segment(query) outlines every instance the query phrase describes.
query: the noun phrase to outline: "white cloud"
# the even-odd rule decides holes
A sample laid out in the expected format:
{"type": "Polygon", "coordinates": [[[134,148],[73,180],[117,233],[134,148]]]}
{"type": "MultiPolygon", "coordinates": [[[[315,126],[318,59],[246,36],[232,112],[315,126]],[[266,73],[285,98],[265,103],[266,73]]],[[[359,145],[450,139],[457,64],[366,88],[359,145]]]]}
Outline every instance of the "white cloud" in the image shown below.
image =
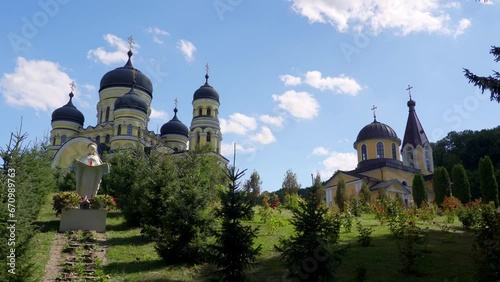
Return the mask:
{"type": "MultiPolygon", "coordinates": [[[[32,108],[38,111],[43,111],[47,112],[64,105],[69,101],[70,84],[72,80],[62,69],[58,63],[44,60],[27,60],[22,57],[18,57],[15,69],[13,73],[6,73],[0,80],[0,90],[7,104],[11,106],[32,108]]],[[[75,89],[75,99],[80,99],[79,90],[75,89]]]]}
{"type": "Polygon", "coordinates": [[[276,140],[272,132],[268,127],[264,126],[260,129],[262,130],[258,133],[257,133],[250,138],[250,140],[255,141],[261,144],[265,144],[263,145],[274,143],[276,140]]]}
{"type": "Polygon", "coordinates": [[[159,110],[157,110],[152,107],[151,108],[151,113],[150,117],[151,119],[155,119],[159,120],[166,121],[168,117],[168,114],[166,112],[159,110]]]}
{"type": "Polygon", "coordinates": [[[183,54],[186,60],[186,61],[191,62],[194,60],[194,53],[196,52],[196,48],[192,42],[182,39],[177,42],[177,47],[183,54]]]}
{"type": "Polygon", "coordinates": [[[160,44],[164,44],[164,41],[160,39],[156,36],[153,36],[153,42],[160,44]]]}
{"type": "Polygon", "coordinates": [[[235,113],[230,115],[228,120],[221,118],[220,123],[222,133],[234,133],[243,135],[250,131],[256,130],[257,126],[257,122],[255,118],[239,113],[235,113]]]}
{"type": "Polygon", "coordinates": [[[452,19],[446,8],[455,8],[456,4],[444,3],[440,0],[427,0],[411,1],[389,0],[292,0],[292,9],[297,13],[307,18],[312,23],[317,22],[330,24],[335,27],[340,31],[348,31],[349,29],[358,30],[368,29],[376,34],[384,30],[393,30],[397,33],[403,35],[415,32],[422,32],[450,34],[454,33],[450,28],[452,19]]]}
{"type": "Polygon", "coordinates": [[[323,146],[319,146],[314,148],[312,154],[315,155],[328,155],[329,151],[324,147],[323,146]]]}
{"type": "MultiPolygon", "coordinates": [[[[126,62],[128,58],[127,53],[129,49],[129,43],[124,40],[113,34],[104,34],[104,39],[108,44],[108,45],[114,49],[113,51],[106,51],[104,47],[99,47],[95,49],[89,50],[87,53],[87,58],[92,59],[97,62],[100,62],[106,65],[122,62],[126,62]]],[[[141,47],[137,44],[134,44],[134,48],[138,48],[141,47]]]]}
{"type": "Polygon", "coordinates": [[[456,37],[464,33],[465,29],[467,29],[471,24],[470,20],[468,19],[461,19],[458,25],[457,26],[456,31],[455,29],[454,37],[456,37]]]}
{"type": "MultiPolygon", "coordinates": [[[[234,143],[229,144],[225,143],[221,143],[221,154],[227,158],[231,160],[234,153],[234,143]]],[[[255,153],[256,149],[256,148],[250,145],[248,146],[244,146],[240,144],[236,144],[236,154],[246,154],[255,153]]]]}
{"type": "Polygon", "coordinates": [[[96,87],[93,85],[89,84],[85,84],[84,83],[83,88],[90,92],[92,92],[96,90],[96,87]]]}
{"type": "Polygon", "coordinates": [[[286,86],[293,86],[300,85],[302,82],[300,77],[297,77],[287,74],[280,76],[280,80],[285,83],[283,84],[286,86]]]}
{"type": "Polygon", "coordinates": [[[266,124],[271,125],[278,127],[282,127],[284,122],[284,120],[282,117],[278,116],[272,116],[268,115],[264,114],[266,115],[261,115],[259,118],[260,121],[266,124]]]}
{"type": "Polygon", "coordinates": [[[312,119],[318,115],[319,109],[319,104],[312,95],[306,92],[297,92],[294,90],[290,90],[281,95],[276,94],[272,95],[273,100],[279,102],[278,106],[286,111],[296,118],[301,119],[312,119]]]}
{"type": "Polygon", "coordinates": [[[151,34],[162,35],[166,36],[170,35],[169,32],[168,32],[157,27],[148,27],[146,30],[146,32],[151,34]]]}
{"type": "Polygon", "coordinates": [[[323,168],[321,170],[321,175],[326,178],[329,178],[335,171],[340,170],[351,170],[355,168],[357,164],[357,157],[356,153],[346,153],[334,151],[328,153],[327,158],[322,161],[323,168]]]}
{"type": "Polygon", "coordinates": [[[324,90],[330,90],[337,93],[346,94],[356,96],[362,88],[355,79],[348,77],[343,74],[337,77],[331,77],[327,76],[322,78],[322,73],[318,71],[308,71],[305,76],[305,83],[317,89],[324,90]]]}

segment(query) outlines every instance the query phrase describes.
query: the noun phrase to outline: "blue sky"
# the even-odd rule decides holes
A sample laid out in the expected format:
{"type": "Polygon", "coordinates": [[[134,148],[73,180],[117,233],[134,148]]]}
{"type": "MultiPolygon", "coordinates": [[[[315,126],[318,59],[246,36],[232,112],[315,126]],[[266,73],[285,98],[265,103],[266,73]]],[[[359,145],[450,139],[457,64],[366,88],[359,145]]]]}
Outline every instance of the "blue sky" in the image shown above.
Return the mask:
{"type": "Polygon", "coordinates": [[[2,60],[0,66],[0,117],[3,121],[0,130],[0,146],[5,148],[11,131],[15,131],[23,119],[23,130],[28,132],[30,140],[41,139],[50,132],[50,118],[53,110],[67,103],[71,80],[77,83],[74,103],[86,116],[85,126],[96,124],[96,106],[100,79],[108,71],[125,64],[128,38],[131,34],[135,41],[133,64],[153,81],[154,88],[150,129],[156,131],[172,117],[175,97],[179,100],[179,117],[186,125],[190,125],[192,94],[204,83],[205,63],[210,65],[210,84],[219,92],[221,101],[220,112],[225,156],[232,160],[232,144],[237,143],[237,167],[258,171],[263,182],[263,190],[279,190],[286,169],[293,169],[303,187],[310,184],[310,174],[319,171],[326,180],[336,169],[352,169],[357,164],[353,144],[360,129],[373,120],[371,106],[377,105],[377,120],[389,124],[402,139],[407,116],[408,84],[413,86],[412,93],[418,115],[430,140],[437,141],[450,131],[475,130],[499,126],[499,104],[489,101],[489,92],[483,95],[463,78],[463,66],[478,74],[487,75],[500,68],[489,53],[491,45],[499,45],[500,7],[494,0],[485,4],[473,1],[435,0],[404,1],[396,0],[267,0],[103,1],[41,0],[37,1],[10,1],[4,4],[4,13],[0,20],[2,60]]]}

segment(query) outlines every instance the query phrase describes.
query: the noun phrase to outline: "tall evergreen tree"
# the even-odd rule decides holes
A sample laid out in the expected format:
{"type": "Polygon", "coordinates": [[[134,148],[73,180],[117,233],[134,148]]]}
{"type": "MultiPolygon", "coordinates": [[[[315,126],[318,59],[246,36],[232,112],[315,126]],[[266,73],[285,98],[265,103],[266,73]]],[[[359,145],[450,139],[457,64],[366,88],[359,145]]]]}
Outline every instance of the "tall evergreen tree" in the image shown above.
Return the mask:
{"type": "Polygon", "coordinates": [[[345,209],[345,203],[348,199],[347,195],[345,182],[342,177],[339,177],[338,183],[337,184],[337,188],[336,192],[335,201],[341,212],[342,210],[342,213],[345,209]]]}
{"type": "Polygon", "coordinates": [[[433,187],[435,195],[435,201],[437,205],[441,205],[445,197],[450,197],[451,195],[451,184],[448,172],[447,172],[446,168],[442,167],[437,167],[434,172],[433,179],[433,187]]]}
{"type": "Polygon", "coordinates": [[[275,247],[277,251],[281,252],[281,260],[289,272],[288,277],[294,281],[334,281],[334,274],[341,262],[340,251],[338,244],[340,225],[340,220],[332,215],[329,211],[324,202],[325,193],[318,173],[315,180],[313,187],[309,190],[305,200],[299,204],[299,208],[293,211],[293,216],[291,223],[294,227],[295,231],[293,235],[288,238],[280,238],[279,244],[275,247]]]}
{"type": "Polygon", "coordinates": [[[484,203],[488,203],[492,201],[494,202],[496,207],[498,207],[499,203],[498,193],[499,194],[498,188],[498,184],[495,177],[493,165],[489,156],[486,156],[480,159],[478,173],[479,171],[480,188],[482,195],[482,199],[484,203]]]}
{"type": "Polygon", "coordinates": [[[424,183],[424,179],[422,174],[415,174],[415,175],[412,182],[412,191],[414,203],[419,207],[423,206],[421,205],[427,202],[428,198],[427,192],[426,192],[424,183]]]}
{"type": "Polygon", "coordinates": [[[215,232],[216,241],[211,247],[213,251],[213,255],[212,259],[214,263],[218,268],[223,281],[241,281],[246,279],[245,270],[253,264],[261,249],[261,245],[254,247],[254,240],[257,236],[258,228],[253,228],[250,226],[242,224],[242,220],[247,218],[253,213],[251,200],[245,193],[241,193],[239,179],[244,175],[245,171],[239,172],[233,167],[225,170],[230,182],[227,190],[221,193],[221,207],[216,209],[216,216],[222,220],[221,229],[215,232]]]}
{"type": "Polygon", "coordinates": [[[254,170],[251,175],[249,180],[247,180],[244,184],[244,191],[247,192],[254,201],[260,196],[261,190],[262,180],[261,182],[260,176],[256,170],[254,170]]]}
{"type": "Polygon", "coordinates": [[[360,192],[360,199],[363,205],[369,205],[371,202],[371,193],[368,187],[364,181],[363,180],[362,186],[360,192]]]}
{"type": "Polygon", "coordinates": [[[464,166],[461,164],[454,164],[452,171],[452,180],[453,182],[452,187],[452,191],[453,195],[457,198],[463,203],[467,203],[471,201],[470,185],[464,166]]]}
{"type": "MultiPolygon", "coordinates": [[[[481,90],[483,94],[485,90],[489,90],[491,94],[490,98],[492,101],[495,100],[500,104],[500,73],[496,71],[493,71],[493,76],[484,77],[478,76],[474,74],[467,69],[464,68],[465,77],[469,80],[469,83],[473,83],[475,87],[478,86],[481,90]]],[[[498,62],[500,61],[500,47],[492,46],[490,52],[495,58],[495,61],[498,62]]]]}
{"type": "Polygon", "coordinates": [[[297,180],[296,174],[290,169],[286,172],[282,185],[282,188],[285,192],[285,194],[290,194],[288,195],[297,194],[301,186],[300,185],[297,180]]]}

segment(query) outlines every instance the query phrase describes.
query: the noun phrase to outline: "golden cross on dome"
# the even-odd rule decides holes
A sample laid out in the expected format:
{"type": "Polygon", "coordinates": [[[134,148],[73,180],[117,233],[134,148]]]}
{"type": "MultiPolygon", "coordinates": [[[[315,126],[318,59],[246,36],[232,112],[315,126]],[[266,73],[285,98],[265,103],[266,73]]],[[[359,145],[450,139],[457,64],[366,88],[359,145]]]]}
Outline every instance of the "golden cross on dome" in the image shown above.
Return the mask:
{"type": "Polygon", "coordinates": [[[376,120],[376,110],[377,108],[374,104],[373,107],[370,109],[374,112],[373,113],[374,120],[376,120]]]}
{"type": "Polygon", "coordinates": [[[73,90],[76,89],[76,85],[74,81],[73,80],[70,84],[71,90],[71,92],[75,91],[73,90]]]}
{"type": "Polygon", "coordinates": [[[411,90],[413,87],[409,85],[408,84],[408,88],[405,90],[407,90],[409,94],[410,100],[412,100],[411,94],[411,90]]]}
{"type": "Polygon", "coordinates": [[[135,43],[134,39],[133,39],[132,35],[127,38],[129,43],[129,50],[132,50],[133,46],[135,43]]]}

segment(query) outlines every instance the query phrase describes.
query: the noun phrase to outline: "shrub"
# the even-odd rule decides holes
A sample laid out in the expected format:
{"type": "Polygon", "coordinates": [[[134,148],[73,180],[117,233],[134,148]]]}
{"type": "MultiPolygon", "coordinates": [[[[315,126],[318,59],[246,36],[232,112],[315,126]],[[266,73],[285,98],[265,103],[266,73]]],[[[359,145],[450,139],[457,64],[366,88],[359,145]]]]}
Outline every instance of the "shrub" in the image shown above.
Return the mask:
{"type": "Polygon", "coordinates": [[[447,220],[446,219],[447,223],[451,224],[454,222],[457,215],[458,210],[462,205],[459,199],[454,197],[445,197],[443,201],[442,208],[447,220]]]}
{"type": "Polygon", "coordinates": [[[358,217],[360,217],[362,213],[363,207],[362,201],[360,199],[357,195],[354,195],[351,199],[348,206],[348,212],[350,212],[353,216],[358,217]]]}
{"type": "Polygon", "coordinates": [[[434,203],[429,204],[425,203],[421,203],[423,204],[417,210],[417,217],[423,222],[432,223],[437,215],[437,205],[434,203]]]}
{"type": "Polygon", "coordinates": [[[458,217],[461,222],[464,229],[473,229],[479,226],[481,219],[481,199],[477,199],[472,202],[465,204],[460,208],[458,210],[458,217]]]}
{"type": "Polygon", "coordinates": [[[116,200],[114,197],[106,194],[101,194],[93,197],[90,201],[90,208],[95,209],[104,209],[108,211],[112,210],[116,210],[118,207],[116,200]]]}
{"type": "Polygon", "coordinates": [[[76,192],[62,192],[62,193],[54,195],[53,198],[53,210],[57,211],[56,212],[56,215],[59,215],[62,211],[62,209],[67,208],[79,208],[81,203],[83,202],[83,198],[76,192]]]}
{"type": "Polygon", "coordinates": [[[417,273],[417,267],[419,262],[423,259],[426,241],[427,241],[426,236],[423,230],[417,226],[415,222],[409,221],[405,226],[403,234],[403,240],[399,244],[399,248],[400,258],[402,265],[402,272],[409,274],[413,274],[417,273]]]}
{"type": "Polygon", "coordinates": [[[500,210],[495,210],[494,205],[487,205],[482,208],[481,215],[481,220],[477,230],[475,233],[475,241],[474,248],[475,260],[477,265],[476,274],[478,281],[500,281],[500,210]]]}
{"type": "Polygon", "coordinates": [[[361,245],[361,246],[366,247],[370,246],[373,238],[371,236],[372,231],[373,233],[373,228],[372,228],[368,226],[363,226],[361,223],[361,221],[357,221],[356,225],[358,232],[359,233],[357,242],[361,245]]]}

